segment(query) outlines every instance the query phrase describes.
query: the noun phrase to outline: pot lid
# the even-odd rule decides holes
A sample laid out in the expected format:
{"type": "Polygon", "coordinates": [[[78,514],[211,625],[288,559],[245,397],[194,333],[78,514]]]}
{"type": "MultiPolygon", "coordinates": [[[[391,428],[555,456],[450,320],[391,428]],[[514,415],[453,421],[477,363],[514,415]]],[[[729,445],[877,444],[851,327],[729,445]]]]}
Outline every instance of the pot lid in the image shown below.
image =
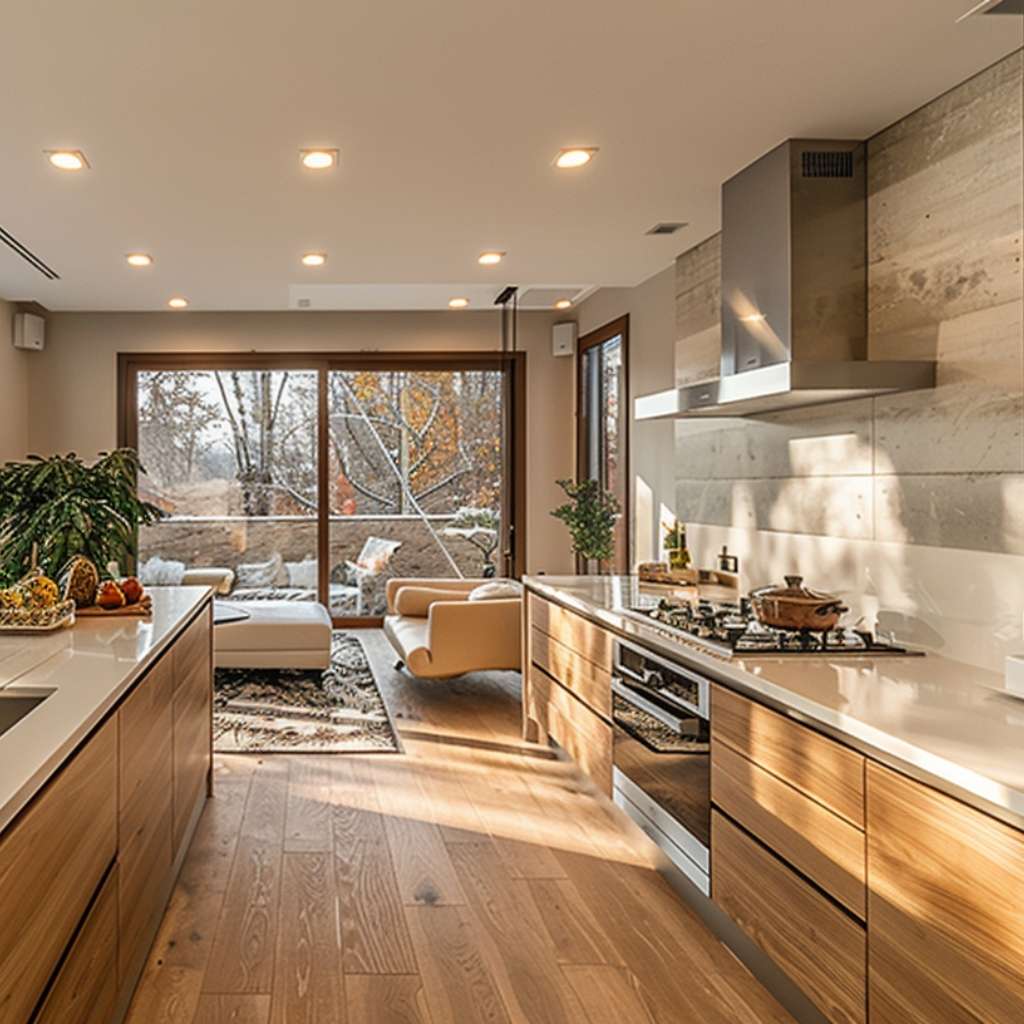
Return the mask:
{"type": "Polygon", "coordinates": [[[814,590],[803,585],[803,576],[795,575],[784,576],[785,586],[771,585],[754,590],[751,596],[757,598],[782,599],[792,602],[817,604],[837,601],[841,599],[836,595],[814,590]]]}

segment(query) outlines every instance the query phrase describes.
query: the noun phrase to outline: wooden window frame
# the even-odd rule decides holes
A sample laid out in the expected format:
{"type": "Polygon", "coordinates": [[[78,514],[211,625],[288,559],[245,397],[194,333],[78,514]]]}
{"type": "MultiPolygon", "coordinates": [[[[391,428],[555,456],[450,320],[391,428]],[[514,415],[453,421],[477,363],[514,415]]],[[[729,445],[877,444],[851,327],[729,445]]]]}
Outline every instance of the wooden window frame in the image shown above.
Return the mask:
{"type": "Polygon", "coordinates": [[[624,413],[622,420],[624,425],[623,450],[623,478],[625,483],[622,515],[625,522],[625,550],[617,553],[613,570],[618,573],[629,574],[634,544],[634,527],[632,514],[633,496],[633,482],[631,468],[631,432],[630,351],[629,334],[630,318],[627,313],[578,338],[575,371],[576,392],[575,397],[576,429],[576,481],[581,481],[587,473],[585,458],[587,441],[585,429],[586,420],[583,405],[583,376],[584,354],[590,349],[618,336],[622,337],[623,391],[624,413]]]}
{"type": "MultiPolygon", "coordinates": [[[[330,514],[327,499],[328,488],[327,375],[333,370],[500,370],[503,374],[510,426],[506,462],[508,475],[505,502],[506,527],[501,554],[511,576],[520,577],[526,570],[527,537],[526,528],[526,352],[505,353],[492,351],[379,352],[199,352],[117,353],[117,445],[138,448],[137,393],[137,373],[149,370],[310,370],[318,373],[317,562],[319,599],[329,594],[330,514]]],[[[383,621],[380,616],[331,617],[335,628],[379,627],[383,621]]]]}

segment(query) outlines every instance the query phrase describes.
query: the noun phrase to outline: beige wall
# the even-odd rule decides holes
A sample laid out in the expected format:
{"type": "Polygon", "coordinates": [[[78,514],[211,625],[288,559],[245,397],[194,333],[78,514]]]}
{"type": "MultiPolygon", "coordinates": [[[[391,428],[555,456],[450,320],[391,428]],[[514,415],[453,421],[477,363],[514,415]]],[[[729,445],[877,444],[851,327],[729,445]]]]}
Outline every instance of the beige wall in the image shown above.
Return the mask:
{"type": "MultiPolygon", "coordinates": [[[[490,311],[450,313],[337,313],[315,312],[248,313],[121,313],[99,314],[56,313],[48,317],[46,350],[30,360],[30,396],[40,415],[32,417],[28,440],[31,450],[45,454],[72,449],[87,457],[116,444],[116,365],[118,352],[323,351],[444,351],[500,349],[498,314],[490,311]]],[[[552,358],[550,331],[552,314],[524,313],[520,315],[519,348],[527,353],[528,390],[527,399],[527,534],[529,571],[566,572],[572,565],[565,529],[547,513],[559,502],[555,479],[571,474],[573,466],[572,360],[552,358]]]]}
{"type": "Polygon", "coordinates": [[[29,361],[36,354],[14,349],[12,343],[14,307],[11,303],[0,300],[0,463],[23,458],[27,453],[29,441],[28,436],[28,379],[29,361]]]}
{"type": "MultiPolygon", "coordinates": [[[[874,359],[936,359],[937,388],[737,420],[676,422],[677,510],[691,525],[691,545],[706,563],[723,542],[738,550],[749,586],[801,570],[819,587],[841,591],[854,608],[911,641],[998,670],[1007,651],[1022,649],[1021,625],[1024,608],[1024,344],[1022,106],[1024,56],[1018,52],[874,137],[868,143],[869,349],[874,359]]],[[[715,370],[718,346],[718,236],[679,257],[677,381],[698,379],[715,370]]]]}
{"type": "MultiPolygon", "coordinates": [[[[675,270],[670,266],[634,288],[611,288],[599,290],[583,302],[578,309],[579,330],[582,335],[626,314],[630,317],[629,355],[630,405],[636,396],[670,387],[673,376],[675,328],[674,316],[675,270]]],[[[633,561],[643,561],[656,557],[660,548],[659,520],[675,509],[672,422],[633,422],[631,429],[630,450],[633,481],[634,523],[633,528],[633,561]]]]}

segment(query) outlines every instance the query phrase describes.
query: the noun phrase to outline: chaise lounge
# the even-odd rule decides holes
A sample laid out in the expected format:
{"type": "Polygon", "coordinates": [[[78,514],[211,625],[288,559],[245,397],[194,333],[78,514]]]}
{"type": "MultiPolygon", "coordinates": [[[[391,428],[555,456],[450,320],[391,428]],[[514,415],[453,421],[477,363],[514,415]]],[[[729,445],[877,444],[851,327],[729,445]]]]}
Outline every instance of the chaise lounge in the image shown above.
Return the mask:
{"type": "Polygon", "coordinates": [[[521,630],[522,598],[514,581],[479,579],[423,579],[393,578],[386,583],[387,613],[382,628],[400,660],[412,675],[422,678],[441,679],[484,670],[519,670],[521,663],[521,630]]]}

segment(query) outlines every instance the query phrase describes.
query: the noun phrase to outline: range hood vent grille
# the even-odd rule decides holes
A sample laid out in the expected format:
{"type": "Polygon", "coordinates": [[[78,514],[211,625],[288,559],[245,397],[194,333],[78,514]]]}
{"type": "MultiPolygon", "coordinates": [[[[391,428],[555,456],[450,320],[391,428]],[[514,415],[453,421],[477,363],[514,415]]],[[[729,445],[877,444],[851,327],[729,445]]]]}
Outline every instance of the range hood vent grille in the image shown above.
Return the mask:
{"type": "Polygon", "coordinates": [[[2,227],[0,227],[0,240],[22,259],[49,280],[60,280],[59,275],[40,258],[2,227]]]}
{"type": "Polygon", "coordinates": [[[801,153],[801,173],[803,178],[852,178],[854,174],[853,151],[814,151],[806,150],[801,153]]]}

